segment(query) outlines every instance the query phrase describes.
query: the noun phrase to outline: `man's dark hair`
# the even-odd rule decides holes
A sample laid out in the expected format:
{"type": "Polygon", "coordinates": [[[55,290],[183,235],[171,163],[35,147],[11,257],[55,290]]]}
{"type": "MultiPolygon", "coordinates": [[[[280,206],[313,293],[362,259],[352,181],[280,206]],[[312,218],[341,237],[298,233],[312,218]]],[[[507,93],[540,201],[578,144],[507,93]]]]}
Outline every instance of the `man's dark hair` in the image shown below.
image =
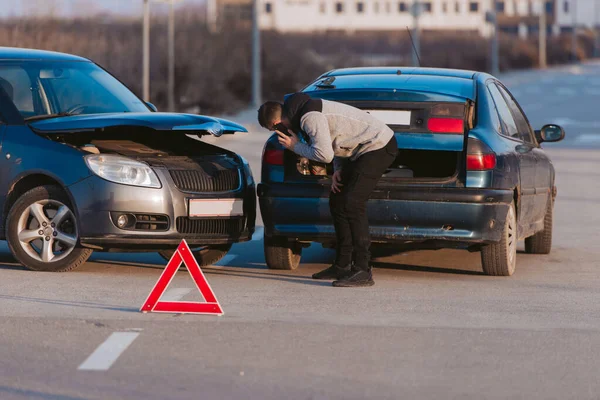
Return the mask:
{"type": "Polygon", "coordinates": [[[268,101],[261,105],[258,111],[258,121],[261,126],[265,128],[270,128],[269,124],[273,121],[280,115],[282,114],[282,104],[278,102],[274,101],[268,101]]]}

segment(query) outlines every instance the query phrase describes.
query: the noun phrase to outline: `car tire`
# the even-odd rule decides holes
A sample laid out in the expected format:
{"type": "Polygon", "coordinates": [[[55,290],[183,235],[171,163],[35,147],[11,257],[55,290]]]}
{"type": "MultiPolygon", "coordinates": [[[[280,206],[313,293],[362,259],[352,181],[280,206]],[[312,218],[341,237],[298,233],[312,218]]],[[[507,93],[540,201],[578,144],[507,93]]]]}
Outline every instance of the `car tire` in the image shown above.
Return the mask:
{"type": "Polygon", "coordinates": [[[553,222],[553,199],[550,199],[548,203],[547,210],[544,219],[544,229],[525,239],[525,252],[531,254],[549,254],[551,250],[552,246],[553,222]]]}
{"type": "Polygon", "coordinates": [[[64,272],[72,270],[83,264],[91,255],[93,250],[81,247],[79,243],[78,224],[74,210],[66,193],[59,186],[47,185],[34,188],[19,197],[9,211],[6,223],[6,235],[9,247],[15,258],[28,269],[37,271],[64,272]]]}
{"type": "Polygon", "coordinates": [[[286,238],[278,237],[270,237],[264,236],[264,251],[266,263],[269,269],[282,270],[294,270],[298,268],[301,258],[302,248],[297,242],[289,242],[286,238]]]}
{"type": "MultiPolygon", "coordinates": [[[[225,244],[223,245],[213,245],[204,247],[200,249],[192,249],[193,254],[200,267],[210,266],[216,263],[226,256],[233,244],[225,244]]],[[[158,252],[165,260],[169,261],[174,254],[175,250],[164,250],[158,252]]]]}
{"type": "Polygon", "coordinates": [[[509,209],[502,233],[502,238],[499,243],[491,244],[484,246],[481,250],[481,260],[483,272],[488,275],[493,276],[510,276],[514,273],[516,266],[516,253],[518,240],[517,231],[517,221],[515,207],[513,202],[509,209]]]}

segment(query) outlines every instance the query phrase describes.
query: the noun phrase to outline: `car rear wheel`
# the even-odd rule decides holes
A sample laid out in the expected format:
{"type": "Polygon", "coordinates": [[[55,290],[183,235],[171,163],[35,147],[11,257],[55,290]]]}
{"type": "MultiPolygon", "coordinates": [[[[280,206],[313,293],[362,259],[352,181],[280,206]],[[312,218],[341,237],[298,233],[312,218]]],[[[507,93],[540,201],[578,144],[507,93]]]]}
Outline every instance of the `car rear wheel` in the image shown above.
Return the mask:
{"type": "Polygon", "coordinates": [[[295,270],[299,265],[302,251],[302,247],[298,243],[289,241],[285,238],[281,237],[270,237],[264,236],[264,252],[267,265],[269,269],[286,270],[295,270]]]}
{"type": "MultiPolygon", "coordinates": [[[[195,248],[191,250],[193,254],[200,267],[203,267],[215,264],[223,258],[228,253],[232,246],[232,244],[226,244],[222,245],[216,245],[206,246],[199,248],[195,248]]],[[[174,254],[175,250],[165,250],[158,252],[165,260],[169,261],[174,254]]]]}
{"type": "Polygon", "coordinates": [[[525,252],[532,254],[549,254],[551,250],[552,245],[553,223],[553,199],[550,199],[548,203],[547,209],[544,220],[544,228],[542,231],[538,232],[532,236],[525,239],[525,252]]]}
{"type": "Polygon", "coordinates": [[[7,218],[6,229],[6,235],[10,250],[18,261],[31,270],[42,271],[63,272],[75,269],[86,261],[92,253],[91,249],[82,248],[79,244],[78,224],[73,209],[67,196],[60,187],[47,185],[34,188],[19,197],[10,210],[7,218]]]}
{"type": "Polygon", "coordinates": [[[481,257],[482,267],[485,274],[493,276],[510,276],[514,273],[516,266],[516,258],[518,237],[517,236],[517,221],[514,203],[512,203],[509,209],[502,233],[502,240],[498,243],[488,245],[482,248],[481,253],[481,257]]]}

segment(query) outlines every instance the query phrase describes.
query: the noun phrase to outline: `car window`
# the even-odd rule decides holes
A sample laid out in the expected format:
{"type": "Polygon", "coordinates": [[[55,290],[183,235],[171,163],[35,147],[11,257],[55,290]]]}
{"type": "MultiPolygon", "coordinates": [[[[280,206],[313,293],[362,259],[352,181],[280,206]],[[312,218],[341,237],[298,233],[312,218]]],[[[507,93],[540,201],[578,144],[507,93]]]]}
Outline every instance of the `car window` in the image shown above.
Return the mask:
{"type": "MultiPolygon", "coordinates": [[[[99,69],[91,72],[86,70],[69,69],[69,79],[43,79],[42,82],[48,92],[53,93],[55,112],[70,110],[80,105],[84,105],[93,104],[87,108],[92,109],[97,112],[103,112],[104,108],[98,105],[110,105],[114,107],[119,103],[119,99],[112,93],[104,88],[103,78],[107,76],[105,72],[99,69]]],[[[126,106],[122,106],[124,111],[126,106]]]]}
{"type": "Polygon", "coordinates": [[[32,92],[32,83],[27,73],[23,68],[16,66],[0,66],[0,85],[22,115],[26,116],[34,114],[34,104],[32,92]]]}
{"type": "Polygon", "coordinates": [[[494,128],[498,133],[503,134],[502,126],[499,117],[499,112],[496,106],[494,101],[491,97],[491,95],[488,89],[488,96],[487,96],[489,107],[489,114],[491,119],[491,123],[494,128]]]}
{"type": "Polygon", "coordinates": [[[520,133],[522,138],[525,142],[535,144],[533,133],[529,124],[526,118],[520,109],[516,101],[512,96],[505,88],[500,85],[497,85],[499,90],[504,97],[509,107],[512,112],[515,122],[520,133]]]}
{"type": "Polygon", "coordinates": [[[145,104],[126,87],[110,74],[98,66],[90,62],[38,61],[29,60],[5,61],[0,61],[0,83],[9,94],[16,107],[24,118],[37,117],[61,113],[80,114],[115,113],[130,112],[151,112],[145,104]]]}
{"type": "Polygon", "coordinates": [[[502,134],[510,137],[514,139],[521,139],[521,136],[517,127],[516,123],[508,106],[504,98],[495,84],[489,84],[488,89],[496,106],[500,119],[502,127],[502,134]]]}

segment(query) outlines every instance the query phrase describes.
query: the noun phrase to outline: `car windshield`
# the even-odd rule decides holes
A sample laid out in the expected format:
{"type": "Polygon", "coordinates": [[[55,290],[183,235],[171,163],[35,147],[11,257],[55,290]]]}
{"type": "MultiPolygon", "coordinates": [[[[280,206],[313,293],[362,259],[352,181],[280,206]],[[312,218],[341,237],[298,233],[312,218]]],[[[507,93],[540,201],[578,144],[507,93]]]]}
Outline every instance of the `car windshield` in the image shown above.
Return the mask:
{"type": "Polygon", "coordinates": [[[0,61],[0,88],[7,94],[21,114],[26,119],[48,118],[55,116],[108,113],[139,112],[151,112],[146,104],[115,78],[98,66],[90,62],[69,62],[59,61],[55,62],[39,61],[0,61]]]}

